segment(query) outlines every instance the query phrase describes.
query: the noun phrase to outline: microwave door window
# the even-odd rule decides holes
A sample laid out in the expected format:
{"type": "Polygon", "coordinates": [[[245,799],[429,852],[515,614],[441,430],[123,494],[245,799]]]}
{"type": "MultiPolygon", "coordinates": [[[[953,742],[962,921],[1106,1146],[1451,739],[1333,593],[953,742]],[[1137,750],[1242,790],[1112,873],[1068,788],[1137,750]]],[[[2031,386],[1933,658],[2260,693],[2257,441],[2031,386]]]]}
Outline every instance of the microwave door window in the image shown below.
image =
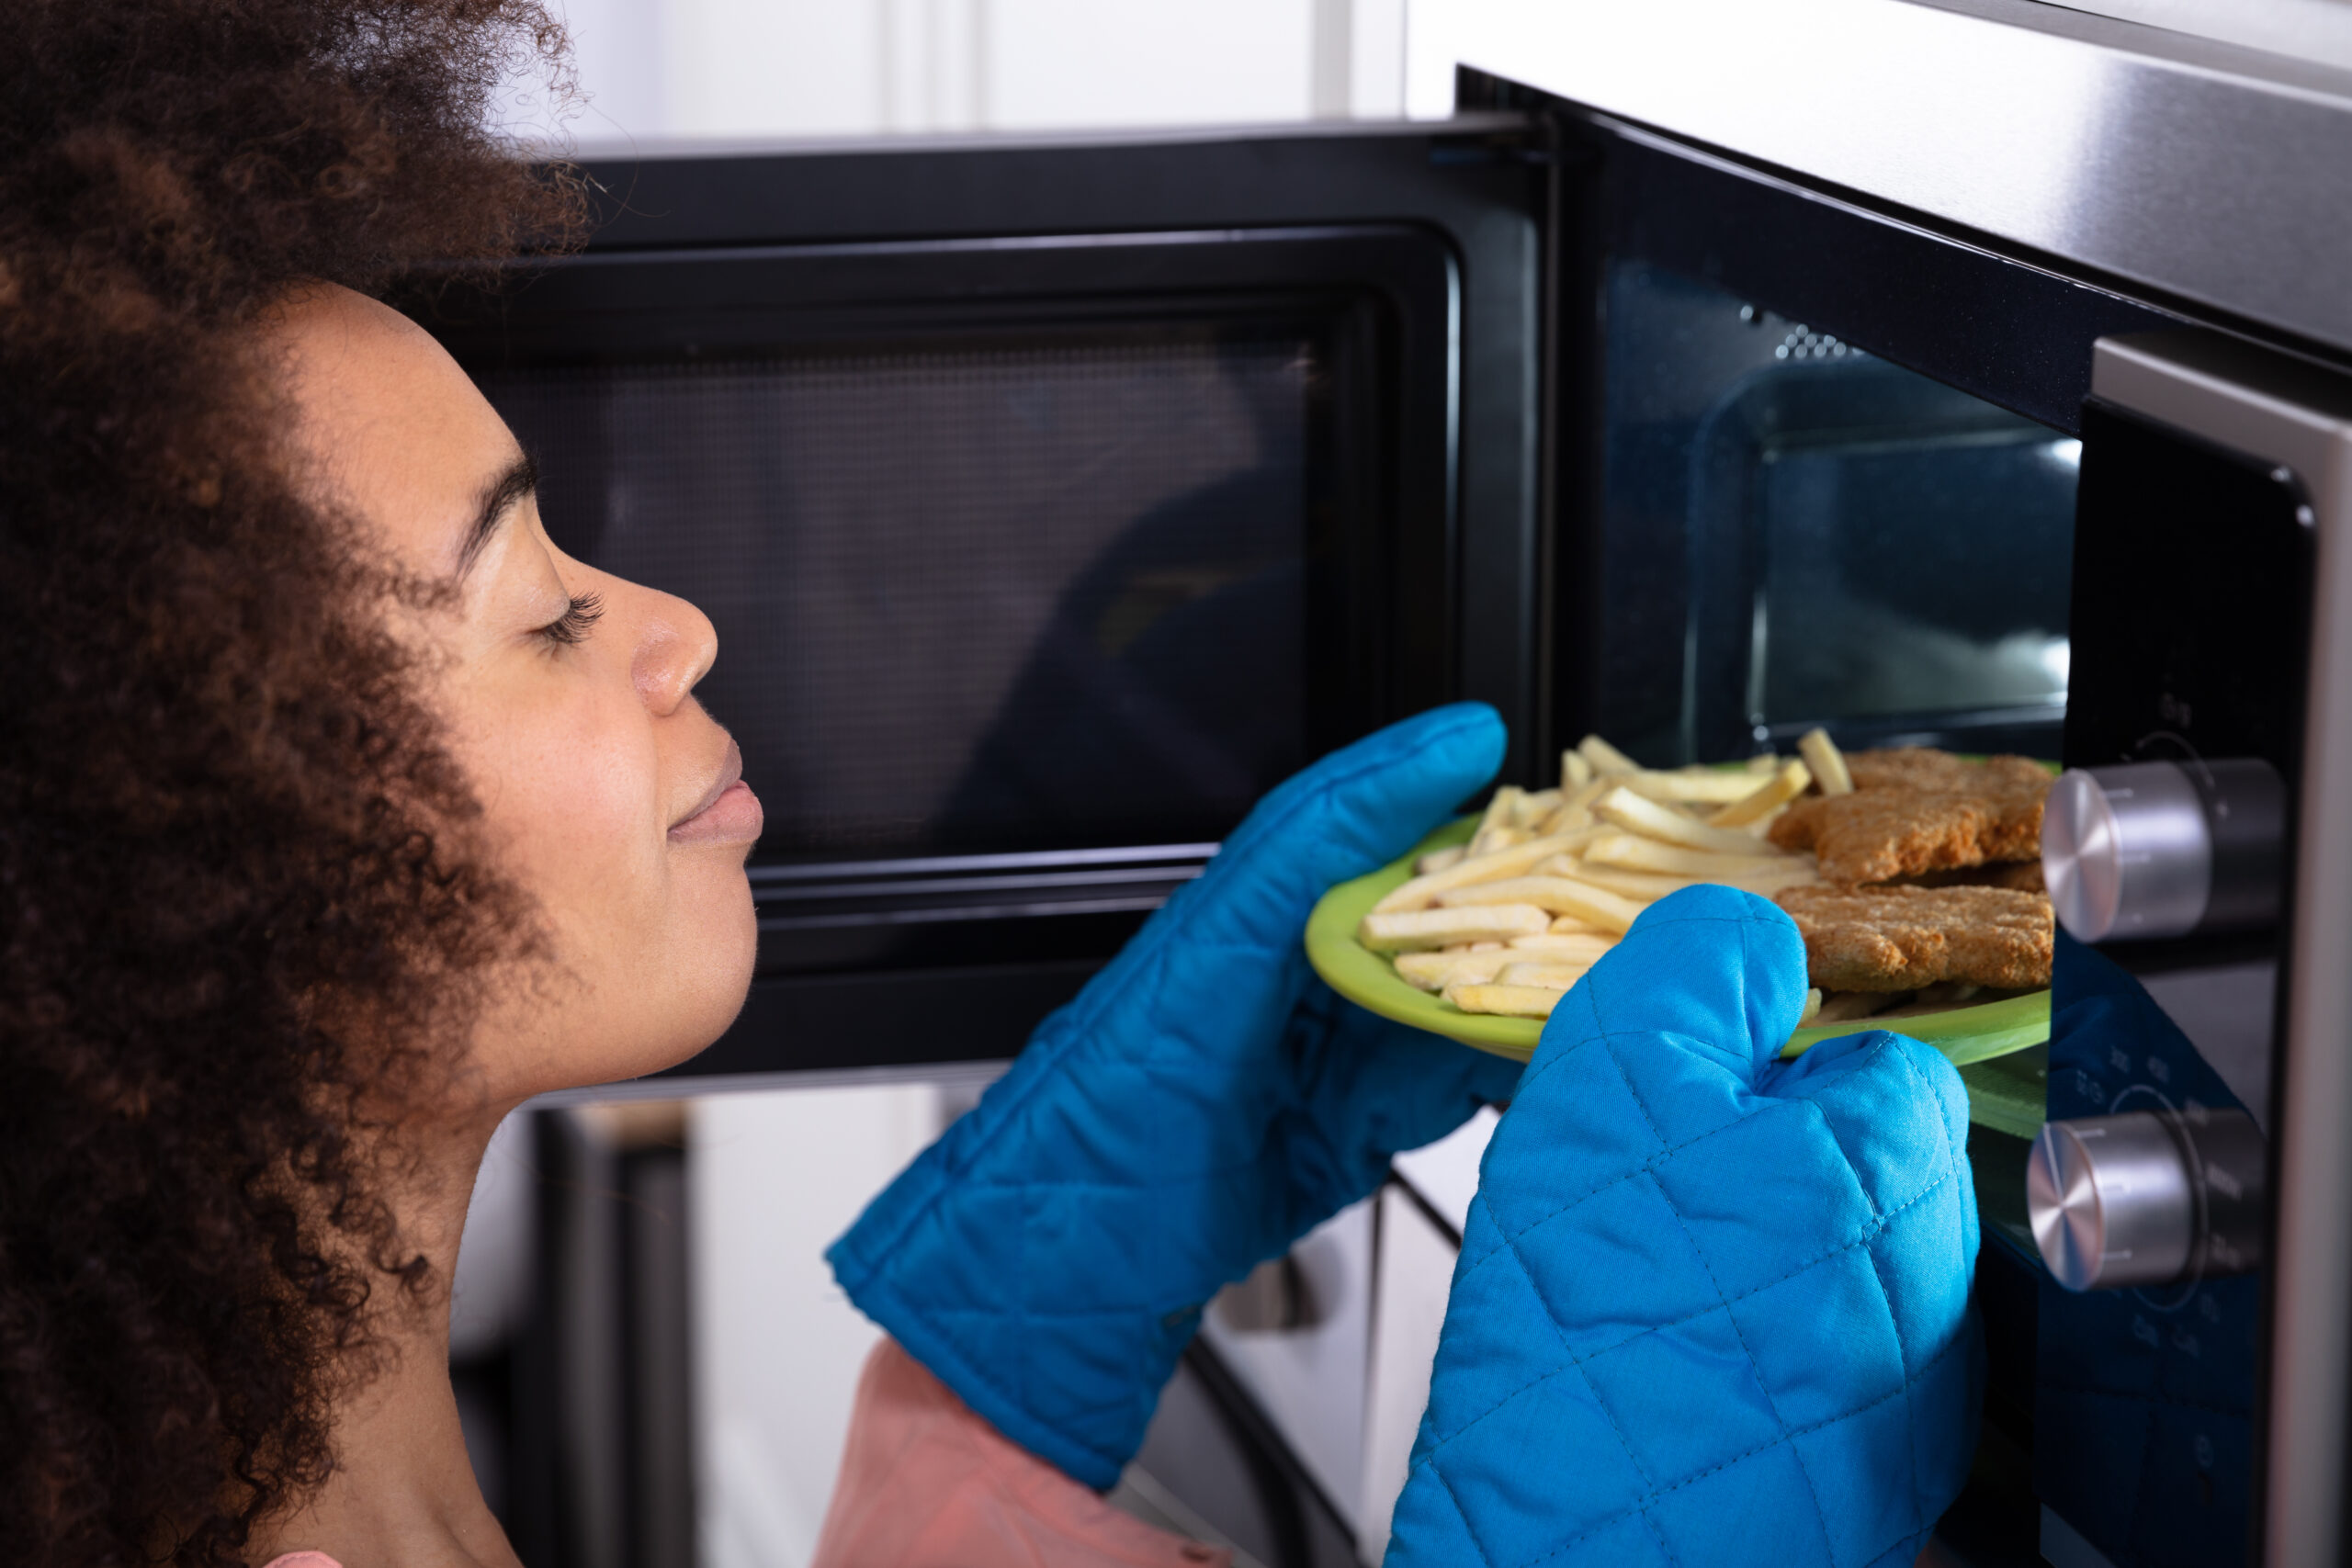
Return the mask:
{"type": "Polygon", "coordinates": [[[1085,344],[493,374],[485,384],[545,473],[543,506],[557,542],[602,569],[675,592],[699,605],[718,627],[720,656],[699,694],[737,737],[768,811],[763,859],[1165,843],[1217,837],[1304,758],[1311,342],[1095,339],[1085,344]]]}
{"type": "Polygon", "coordinates": [[[1648,761],[1704,761],[1778,748],[1820,724],[1854,744],[1926,743],[2055,756],[2068,675],[2067,604],[2079,442],[1874,356],[1828,333],[1644,264],[1620,263],[1610,276],[1603,561],[1608,579],[1600,697],[1606,726],[1648,761]]]}

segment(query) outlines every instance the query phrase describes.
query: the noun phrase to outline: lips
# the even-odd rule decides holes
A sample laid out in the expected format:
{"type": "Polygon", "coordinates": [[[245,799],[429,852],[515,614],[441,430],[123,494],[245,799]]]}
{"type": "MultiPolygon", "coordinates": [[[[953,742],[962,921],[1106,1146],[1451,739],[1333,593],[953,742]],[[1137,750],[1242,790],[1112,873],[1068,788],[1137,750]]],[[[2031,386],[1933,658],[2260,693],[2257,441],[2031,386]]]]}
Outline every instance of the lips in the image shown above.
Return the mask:
{"type": "Polygon", "coordinates": [[[747,843],[757,839],[763,824],[763,811],[755,795],[741,779],[742,764],[740,748],[730,739],[717,776],[695,808],[668,829],[668,839],[674,843],[747,843]]]}

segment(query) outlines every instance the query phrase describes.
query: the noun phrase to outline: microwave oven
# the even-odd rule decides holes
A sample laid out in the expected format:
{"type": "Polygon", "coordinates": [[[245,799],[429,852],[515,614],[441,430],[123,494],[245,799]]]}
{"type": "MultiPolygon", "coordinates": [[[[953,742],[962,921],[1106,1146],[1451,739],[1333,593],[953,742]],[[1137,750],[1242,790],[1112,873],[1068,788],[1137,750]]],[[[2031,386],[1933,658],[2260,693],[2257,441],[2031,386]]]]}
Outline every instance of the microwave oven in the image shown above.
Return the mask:
{"type": "MultiPolygon", "coordinates": [[[[1561,746],[1591,730],[1658,765],[1736,758],[1825,725],[1840,742],[2029,752],[2083,772],[2165,764],[2211,838],[2213,765],[2267,769],[2262,853],[2207,850],[2192,916],[2156,938],[2086,918],[2061,942],[2051,1043],[2007,1066],[2042,1102],[1973,1128],[1989,1375],[1978,1472],[1946,1532],[1957,1561],[2078,1564],[2335,1563],[2351,1549],[2352,1070],[2352,73],[2025,0],[1464,2],[1450,9],[1461,113],[1441,123],[660,152],[592,162],[595,237],[491,293],[420,286],[410,309],[457,354],[539,460],[549,532],[582,558],[695,599],[720,630],[707,703],[738,736],[770,821],[751,864],[762,946],[751,1003],[728,1037],[662,1086],[673,1092],[1004,1059],[1206,858],[1260,791],[1319,752],[1436,701],[1486,699],[1510,723],[1507,781],[1543,785],[1561,746]],[[2109,1118],[2177,1179],[2136,1263],[2045,1258],[2029,1171],[2120,1203],[2117,1168],[2052,1143],[2109,1118]]],[[[1307,1456],[1310,1492],[1348,1468],[1307,1456]]]]}

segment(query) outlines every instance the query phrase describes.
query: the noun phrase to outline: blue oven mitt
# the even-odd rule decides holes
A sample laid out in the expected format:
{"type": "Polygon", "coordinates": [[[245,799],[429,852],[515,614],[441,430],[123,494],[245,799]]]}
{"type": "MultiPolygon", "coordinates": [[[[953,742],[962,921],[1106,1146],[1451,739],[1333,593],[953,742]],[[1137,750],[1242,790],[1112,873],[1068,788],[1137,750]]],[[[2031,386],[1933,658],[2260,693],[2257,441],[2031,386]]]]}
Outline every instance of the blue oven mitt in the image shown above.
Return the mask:
{"type": "Polygon", "coordinates": [[[1009,1073],[871,1204],[828,1256],[848,1297],[1000,1431],[1090,1486],[1108,1488],[1140,1443],[1160,1392],[1211,1295],[1382,1181],[1391,1153],[1432,1141],[1513,1088],[1519,1066],[1374,1017],[1340,1000],[1308,969],[1300,939],[1308,912],[1326,888],[1392,861],[1494,774],[1505,733],[1491,708],[1464,704],[1426,713],[1333,754],[1269,794],[1195,881],[1180,891],[1073,1003],[1045,1021],[1009,1073]]]}
{"type": "Polygon", "coordinates": [[[1979,1235],[1965,1145],[1968,1100],[1957,1072],[1931,1047],[1883,1031],[1829,1040],[1785,1065],[1775,1058],[1800,1017],[1807,974],[1801,941],[1790,919],[1764,898],[1703,886],[1660,900],[1559,1005],[1482,1163],[1408,1483],[1395,1511],[1389,1568],[1748,1564],[1908,1565],[1962,1483],[1973,1451],[1982,1354],[1968,1294],[1979,1235]]]}

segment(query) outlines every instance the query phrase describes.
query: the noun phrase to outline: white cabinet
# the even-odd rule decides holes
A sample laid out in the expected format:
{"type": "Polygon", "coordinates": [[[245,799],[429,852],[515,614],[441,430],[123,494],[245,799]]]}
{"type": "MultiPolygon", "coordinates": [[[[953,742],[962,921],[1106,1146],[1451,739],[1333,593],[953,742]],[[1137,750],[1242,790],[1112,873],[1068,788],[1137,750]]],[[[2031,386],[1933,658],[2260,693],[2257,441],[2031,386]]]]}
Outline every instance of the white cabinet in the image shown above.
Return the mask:
{"type": "MultiPolygon", "coordinates": [[[[1308,118],[1388,118],[1406,112],[1410,0],[562,0],[587,107],[568,127],[580,148],[592,152],[690,139],[759,140],[1279,122],[1308,118]]],[[[514,104],[507,118],[526,127],[545,121],[543,104],[514,104]]]]}

